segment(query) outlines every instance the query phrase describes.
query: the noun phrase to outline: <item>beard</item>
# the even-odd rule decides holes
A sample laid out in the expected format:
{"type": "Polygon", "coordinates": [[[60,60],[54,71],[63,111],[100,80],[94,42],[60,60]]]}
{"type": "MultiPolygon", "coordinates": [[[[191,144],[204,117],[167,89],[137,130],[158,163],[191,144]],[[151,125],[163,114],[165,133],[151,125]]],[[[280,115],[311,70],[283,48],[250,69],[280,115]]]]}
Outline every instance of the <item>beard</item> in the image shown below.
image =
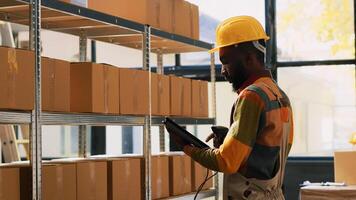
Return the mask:
{"type": "Polygon", "coordinates": [[[247,77],[244,69],[245,69],[243,64],[242,62],[238,62],[233,66],[232,66],[234,69],[234,73],[227,76],[225,76],[225,79],[231,83],[232,85],[233,92],[237,92],[242,85],[247,79],[247,77]]]}

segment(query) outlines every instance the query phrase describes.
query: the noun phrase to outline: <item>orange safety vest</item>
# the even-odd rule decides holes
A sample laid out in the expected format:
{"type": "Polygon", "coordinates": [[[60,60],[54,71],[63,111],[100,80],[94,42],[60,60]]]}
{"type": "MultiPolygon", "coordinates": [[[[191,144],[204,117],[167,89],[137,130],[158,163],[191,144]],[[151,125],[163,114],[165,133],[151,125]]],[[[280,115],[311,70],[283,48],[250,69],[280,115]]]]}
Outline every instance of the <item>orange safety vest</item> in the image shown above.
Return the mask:
{"type": "MultiPolygon", "coordinates": [[[[286,162],[288,154],[288,144],[293,131],[293,120],[291,107],[282,107],[286,101],[283,98],[281,91],[276,84],[272,82],[270,78],[261,78],[252,84],[253,88],[258,89],[268,96],[268,101],[278,101],[281,120],[283,124],[281,131],[282,136],[280,141],[279,164],[279,169],[273,178],[266,180],[261,180],[254,178],[245,178],[241,173],[230,174],[224,174],[224,189],[223,194],[224,200],[284,200],[284,196],[282,190],[282,186],[286,162]]],[[[250,86],[244,89],[249,91],[250,86]]],[[[276,120],[267,120],[273,122],[276,120]]]]}

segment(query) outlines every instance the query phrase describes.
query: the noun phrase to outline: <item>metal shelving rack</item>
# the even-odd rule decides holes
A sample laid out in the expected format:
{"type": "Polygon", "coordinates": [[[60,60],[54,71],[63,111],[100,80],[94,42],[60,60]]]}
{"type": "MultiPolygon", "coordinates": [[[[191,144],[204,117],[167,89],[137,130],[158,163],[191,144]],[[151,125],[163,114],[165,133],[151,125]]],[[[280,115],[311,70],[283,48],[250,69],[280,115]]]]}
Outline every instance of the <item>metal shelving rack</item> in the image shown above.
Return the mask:
{"type": "MultiPolygon", "coordinates": [[[[163,61],[163,54],[205,51],[212,48],[211,44],[166,32],[141,24],[88,9],[54,0],[1,0],[0,5],[0,20],[30,26],[30,46],[35,52],[35,109],[31,112],[9,111],[0,111],[0,124],[31,124],[31,130],[30,144],[31,148],[30,155],[32,170],[33,189],[32,200],[41,200],[41,170],[42,156],[41,125],[79,125],[79,156],[86,157],[86,125],[136,125],[144,127],[144,140],[145,174],[145,199],[151,199],[151,126],[155,125],[160,127],[161,150],[164,151],[164,129],[161,124],[164,117],[151,116],[151,102],[149,102],[150,108],[150,114],[146,116],[124,116],[92,114],[78,114],[42,112],[41,105],[41,37],[40,33],[42,28],[50,30],[79,36],[80,54],[80,61],[86,61],[87,49],[87,39],[97,40],[140,50],[143,52],[143,70],[151,71],[150,60],[150,52],[157,53],[157,73],[164,74],[163,61]]],[[[211,57],[212,113],[212,118],[183,118],[175,117],[174,120],[181,124],[189,125],[206,124],[215,124],[216,115],[215,68],[214,56],[212,53],[211,57]]],[[[215,181],[215,189],[200,192],[199,198],[212,197],[218,198],[218,180],[216,176],[215,181]]],[[[190,199],[195,195],[187,194],[169,199],[190,199]]],[[[151,92],[149,92],[149,101],[151,101],[151,92]]],[[[151,75],[148,88],[151,83],[151,75]]]]}

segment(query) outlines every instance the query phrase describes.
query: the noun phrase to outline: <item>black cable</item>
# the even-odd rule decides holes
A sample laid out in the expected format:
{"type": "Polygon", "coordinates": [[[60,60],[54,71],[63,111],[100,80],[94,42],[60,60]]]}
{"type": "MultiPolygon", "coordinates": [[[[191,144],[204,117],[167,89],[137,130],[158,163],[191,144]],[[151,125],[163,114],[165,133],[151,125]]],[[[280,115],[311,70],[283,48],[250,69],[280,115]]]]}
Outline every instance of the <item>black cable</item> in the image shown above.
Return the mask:
{"type": "Polygon", "coordinates": [[[207,171],[205,179],[200,186],[199,186],[197,191],[194,197],[194,200],[196,200],[198,196],[198,195],[201,191],[206,183],[208,181],[216,175],[219,173],[217,172],[216,172],[212,175],[209,177],[209,169],[207,169],[207,171]]]}

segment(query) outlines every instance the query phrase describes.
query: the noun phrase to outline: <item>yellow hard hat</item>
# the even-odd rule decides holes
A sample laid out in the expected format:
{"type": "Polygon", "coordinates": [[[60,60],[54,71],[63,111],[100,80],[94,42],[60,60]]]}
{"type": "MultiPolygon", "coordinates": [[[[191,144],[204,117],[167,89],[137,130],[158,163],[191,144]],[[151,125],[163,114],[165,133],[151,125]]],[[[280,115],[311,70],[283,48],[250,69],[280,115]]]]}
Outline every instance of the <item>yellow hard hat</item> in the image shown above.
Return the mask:
{"type": "Polygon", "coordinates": [[[353,145],[356,145],[356,132],[354,132],[354,134],[353,132],[349,142],[353,145]]]}
{"type": "Polygon", "coordinates": [[[216,32],[216,47],[210,50],[209,53],[217,52],[220,48],[240,43],[252,41],[256,41],[262,39],[267,40],[270,38],[266,34],[261,24],[254,18],[250,16],[236,16],[225,20],[217,27],[216,32]]]}

